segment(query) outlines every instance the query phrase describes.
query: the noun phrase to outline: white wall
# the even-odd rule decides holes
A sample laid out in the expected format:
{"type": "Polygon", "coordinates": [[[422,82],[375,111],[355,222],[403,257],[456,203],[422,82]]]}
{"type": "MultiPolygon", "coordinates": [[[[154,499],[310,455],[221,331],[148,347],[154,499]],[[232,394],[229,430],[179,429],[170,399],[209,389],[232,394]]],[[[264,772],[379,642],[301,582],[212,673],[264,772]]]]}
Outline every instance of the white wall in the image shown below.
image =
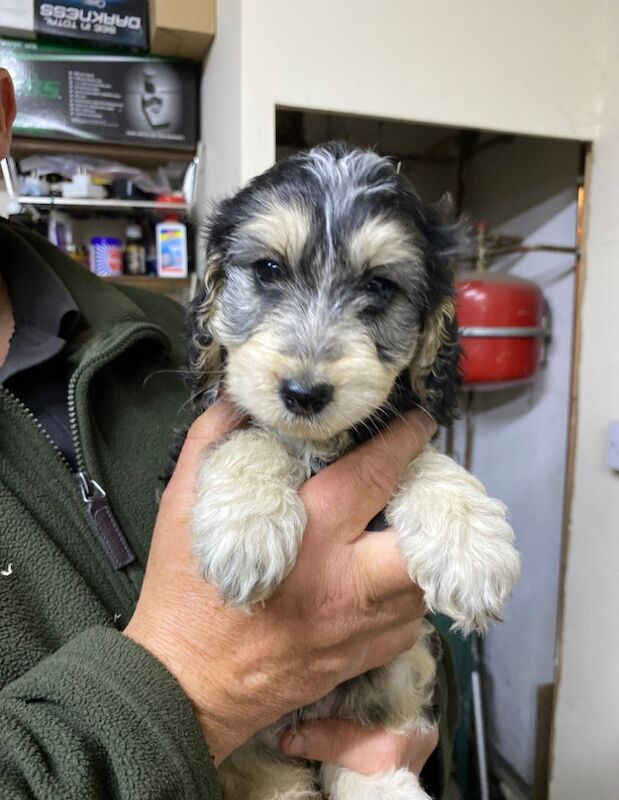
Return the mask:
{"type": "Polygon", "coordinates": [[[560,673],[551,792],[551,800],[579,800],[584,796],[601,800],[615,800],[619,795],[619,643],[617,632],[619,605],[619,474],[611,472],[605,461],[606,427],[610,419],[619,419],[619,354],[617,329],[619,290],[619,64],[616,47],[619,30],[619,7],[611,3],[606,38],[610,56],[601,76],[604,88],[600,112],[601,128],[594,142],[586,278],[582,315],[583,325],[575,483],[565,589],[565,613],[560,658],[560,673]]]}
{"type": "Polygon", "coordinates": [[[198,184],[207,199],[217,201],[243,182],[241,138],[244,132],[241,122],[241,105],[242,87],[241,70],[243,62],[243,54],[241,48],[241,33],[245,23],[241,14],[241,0],[224,0],[217,5],[217,34],[210,49],[201,87],[201,138],[206,145],[204,162],[201,166],[201,173],[198,184]]]}

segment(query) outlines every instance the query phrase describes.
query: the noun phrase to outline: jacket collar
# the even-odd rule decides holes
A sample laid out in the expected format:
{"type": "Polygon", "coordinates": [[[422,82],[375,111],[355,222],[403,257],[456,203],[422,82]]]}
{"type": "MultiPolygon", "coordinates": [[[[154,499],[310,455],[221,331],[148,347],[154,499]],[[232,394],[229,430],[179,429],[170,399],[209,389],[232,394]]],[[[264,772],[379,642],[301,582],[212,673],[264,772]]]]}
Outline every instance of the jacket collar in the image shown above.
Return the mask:
{"type": "Polygon", "coordinates": [[[74,325],[79,315],[78,308],[64,284],[42,260],[31,253],[25,252],[22,259],[16,260],[12,258],[4,259],[0,267],[9,291],[15,327],[7,359],[0,369],[0,384],[19,372],[53,357],[65,347],[67,335],[74,325]]]}

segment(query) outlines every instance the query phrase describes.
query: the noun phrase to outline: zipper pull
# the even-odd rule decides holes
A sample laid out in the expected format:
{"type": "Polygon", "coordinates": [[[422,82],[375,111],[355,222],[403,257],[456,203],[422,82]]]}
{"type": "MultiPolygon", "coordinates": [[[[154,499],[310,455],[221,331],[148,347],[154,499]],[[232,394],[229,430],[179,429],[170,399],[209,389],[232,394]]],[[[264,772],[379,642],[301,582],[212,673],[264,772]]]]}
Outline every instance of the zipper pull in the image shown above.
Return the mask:
{"type": "Polygon", "coordinates": [[[118,570],[133,562],[135,557],[113,513],[105,492],[101,486],[84,472],[78,472],[76,475],[84,503],[94,523],[94,527],[97,538],[114,569],[118,570]]]}

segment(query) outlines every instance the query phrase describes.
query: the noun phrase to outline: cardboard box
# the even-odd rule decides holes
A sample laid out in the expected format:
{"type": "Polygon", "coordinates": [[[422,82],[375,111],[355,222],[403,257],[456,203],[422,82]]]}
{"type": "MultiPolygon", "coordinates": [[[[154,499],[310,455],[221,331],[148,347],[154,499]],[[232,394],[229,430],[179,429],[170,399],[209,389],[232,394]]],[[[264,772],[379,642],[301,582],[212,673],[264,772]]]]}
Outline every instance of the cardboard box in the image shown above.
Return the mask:
{"type": "Polygon", "coordinates": [[[0,33],[9,36],[14,36],[20,38],[34,38],[35,34],[34,17],[34,0],[0,0],[0,33]]]}
{"type": "MultiPolygon", "coordinates": [[[[35,8],[35,29],[39,36],[59,41],[67,40],[77,45],[86,45],[105,48],[119,48],[144,52],[148,51],[148,7],[147,0],[70,0],[55,0],[51,2],[44,0],[34,0],[35,8]]],[[[174,7],[174,2],[167,1],[174,7]]]]}
{"type": "Polygon", "coordinates": [[[152,54],[202,61],[205,56],[216,32],[215,0],[164,0],[149,0],[150,53],[152,54]]]}
{"type": "Polygon", "coordinates": [[[15,134],[52,138],[195,149],[198,127],[198,67],[190,62],[139,56],[103,53],[14,40],[0,40],[0,63],[9,70],[15,84],[18,112],[14,127],[15,134]]]}

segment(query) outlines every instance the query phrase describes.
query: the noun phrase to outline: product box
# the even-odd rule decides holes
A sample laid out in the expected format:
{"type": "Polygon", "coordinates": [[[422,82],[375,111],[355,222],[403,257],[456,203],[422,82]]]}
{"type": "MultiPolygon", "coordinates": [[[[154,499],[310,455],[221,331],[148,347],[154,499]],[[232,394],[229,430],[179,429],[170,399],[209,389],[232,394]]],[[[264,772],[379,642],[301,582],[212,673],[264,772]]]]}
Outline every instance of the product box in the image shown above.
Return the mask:
{"type": "Polygon", "coordinates": [[[178,57],[201,61],[206,54],[215,34],[216,27],[215,0],[149,0],[150,52],[157,55],[178,57]]]}
{"type": "MultiPolygon", "coordinates": [[[[148,7],[147,0],[57,0],[48,3],[44,0],[34,0],[35,29],[38,35],[46,38],[51,37],[57,40],[69,40],[73,43],[105,48],[120,48],[138,51],[148,51],[148,7]]],[[[167,1],[172,8],[176,2],[167,1]]]]}
{"type": "Polygon", "coordinates": [[[198,67],[192,63],[148,57],[102,53],[13,40],[0,40],[0,63],[8,69],[15,83],[18,113],[14,128],[16,134],[109,143],[119,143],[194,149],[196,144],[199,114],[198,103],[198,67]]]}
{"type": "Polygon", "coordinates": [[[34,0],[0,0],[0,34],[22,38],[34,38],[35,34],[34,19],[34,0]]]}

